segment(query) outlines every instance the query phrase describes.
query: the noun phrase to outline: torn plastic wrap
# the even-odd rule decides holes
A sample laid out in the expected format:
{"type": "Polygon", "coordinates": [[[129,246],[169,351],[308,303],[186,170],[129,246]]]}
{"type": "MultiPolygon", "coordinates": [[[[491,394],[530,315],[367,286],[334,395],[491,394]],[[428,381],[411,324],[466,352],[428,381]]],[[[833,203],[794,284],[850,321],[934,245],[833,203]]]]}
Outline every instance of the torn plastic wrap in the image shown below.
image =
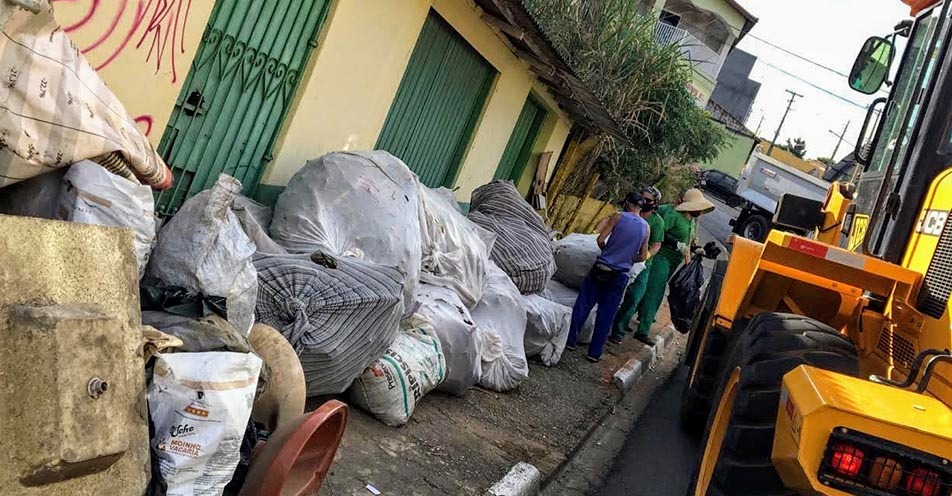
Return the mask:
{"type": "Polygon", "coordinates": [[[57,217],[63,220],[80,223],[129,228],[134,231],[134,247],[138,264],[138,273],[141,278],[145,271],[151,252],[156,240],[156,223],[154,201],[151,189],[147,186],[131,182],[108,171],[100,165],[88,160],[84,160],[70,166],[64,177],[65,186],[60,197],[60,207],[57,217]]]}
{"type": "Polygon", "coordinates": [[[181,286],[192,292],[226,298],[228,320],[240,333],[247,336],[254,321],[255,300],[257,293],[257,278],[252,260],[256,247],[244,232],[236,216],[231,210],[232,202],[240,190],[240,182],[232,177],[222,174],[210,190],[203,191],[186,201],[178,212],[161,230],[146,273],[171,286],[181,286]]]}
{"type": "Polygon", "coordinates": [[[496,235],[476,225],[459,212],[456,202],[438,191],[421,186],[420,199],[421,203],[422,265],[421,282],[454,290],[467,308],[473,308],[481,298],[485,284],[487,263],[496,235]]]}

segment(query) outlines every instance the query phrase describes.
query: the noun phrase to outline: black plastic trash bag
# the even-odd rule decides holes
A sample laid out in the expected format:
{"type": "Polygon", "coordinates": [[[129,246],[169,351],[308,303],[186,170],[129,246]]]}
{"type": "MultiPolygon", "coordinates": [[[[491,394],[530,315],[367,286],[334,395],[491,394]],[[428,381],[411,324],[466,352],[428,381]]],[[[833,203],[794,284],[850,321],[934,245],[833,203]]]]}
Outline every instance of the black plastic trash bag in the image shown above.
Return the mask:
{"type": "Polygon", "coordinates": [[[702,288],[705,281],[701,256],[694,256],[690,262],[678,269],[669,281],[669,288],[668,301],[672,323],[678,331],[684,334],[689,333],[695,311],[699,308],[702,288]]]}

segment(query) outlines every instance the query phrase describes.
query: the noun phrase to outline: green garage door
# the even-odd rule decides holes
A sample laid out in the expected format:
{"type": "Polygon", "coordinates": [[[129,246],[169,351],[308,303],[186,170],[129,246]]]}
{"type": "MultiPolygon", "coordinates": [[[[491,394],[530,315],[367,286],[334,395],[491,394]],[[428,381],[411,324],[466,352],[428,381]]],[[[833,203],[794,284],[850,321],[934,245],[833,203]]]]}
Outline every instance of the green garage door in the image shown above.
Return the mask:
{"type": "Polygon", "coordinates": [[[527,164],[546,115],[544,107],[530,95],[524,105],[496,171],[493,179],[504,179],[511,180],[517,184],[522,175],[527,164]]]}
{"type": "Polygon", "coordinates": [[[378,140],[376,148],[387,150],[403,160],[428,187],[451,186],[454,181],[465,150],[468,145],[496,73],[493,67],[484,59],[457,33],[435,13],[431,12],[426,20],[378,140]]]}

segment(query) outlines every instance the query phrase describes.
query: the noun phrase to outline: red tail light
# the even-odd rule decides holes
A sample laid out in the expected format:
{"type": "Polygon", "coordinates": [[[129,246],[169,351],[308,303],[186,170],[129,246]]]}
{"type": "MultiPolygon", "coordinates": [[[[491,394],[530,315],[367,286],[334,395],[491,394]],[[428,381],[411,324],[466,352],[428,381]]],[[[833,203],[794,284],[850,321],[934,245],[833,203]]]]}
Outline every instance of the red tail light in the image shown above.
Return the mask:
{"type": "Polygon", "coordinates": [[[911,495],[920,496],[938,496],[942,483],[939,473],[923,468],[918,468],[909,473],[904,486],[905,490],[911,495]]]}
{"type": "Polygon", "coordinates": [[[855,477],[859,474],[862,467],[865,454],[862,450],[854,446],[846,444],[840,444],[833,447],[833,452],[831,461],[832,468],[839,474],[849,477],[855,477]]]}
{"type": "Polygon", "coordinates": [[[843,427],[837,427],[831,433],[818,473],[818,479],[826,486],[840,490],[848,494],[890,496],[952,496],[952,465],[949,460],[908,446],[872,436],[843,427]]]}

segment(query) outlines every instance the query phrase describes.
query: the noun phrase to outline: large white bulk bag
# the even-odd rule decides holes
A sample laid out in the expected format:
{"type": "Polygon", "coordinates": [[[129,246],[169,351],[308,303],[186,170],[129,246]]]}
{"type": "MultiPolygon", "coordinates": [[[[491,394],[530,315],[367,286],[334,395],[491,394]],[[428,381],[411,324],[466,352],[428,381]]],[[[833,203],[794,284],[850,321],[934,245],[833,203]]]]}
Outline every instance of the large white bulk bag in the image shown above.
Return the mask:
{"type": "Polygon", "coordinates": [[[507,274],[502,271],[495,263],[490,262],[487,283],[483,298],[472,312],[482,341],[483,347],[481,356],[483,369],[480,384],[485,387],[498,391],[506,391],[518,387],[528,376],[528,365],[524,345],[524,340],[527,324],[526,312],[522,305],[522,296],[507,274]]]}
{"type": "Polygon", "coordinates": [[[570,326],[572,308],[549,300],[537,295],[525,295],[523,299],[523,305],[526,310],[528,322],[524,340],[526,355],[530,357],[538,356],[546,366],[553,366],[558,363],[564,350],[570,326]]]}
{"type": "Polygon", "coordinates": [[[455,200],[437,191],[421,186],[420,202],[421,202],[422,267],[421,282],[451,289],[457,293],[465,306],[472,309],[481,298],[486,277],[486,267],[496,235],[478,226],[468,219],[459,211],[455,200]]]}
{"type": "Polygon", "coordinates": [[[482,374],[482,344],[474,321],[468,310],[454,291],[441,287],[422,283],[417,289],[416,296],[417,312],[431,323],[440,341],[445,358],[447,371],[445,379],[437,389],[456,395],[462,395],[471,387],[477,384],[482,374]]]}
{"type": "Polygon", "coordinates": [[[405,273],[404,301],[406,311],[410,310],[415,288],[419,281],[422,256],[421,241],[419,183],[415,175],[402,161],[385,151],[367,152],[334,152],[310,161],[295,173],[277,200],[270,229],[273,239],[291,252],[308,254],[319,251],[330,255],[363,258],[380,265],[397,268],[405,273]]]}

